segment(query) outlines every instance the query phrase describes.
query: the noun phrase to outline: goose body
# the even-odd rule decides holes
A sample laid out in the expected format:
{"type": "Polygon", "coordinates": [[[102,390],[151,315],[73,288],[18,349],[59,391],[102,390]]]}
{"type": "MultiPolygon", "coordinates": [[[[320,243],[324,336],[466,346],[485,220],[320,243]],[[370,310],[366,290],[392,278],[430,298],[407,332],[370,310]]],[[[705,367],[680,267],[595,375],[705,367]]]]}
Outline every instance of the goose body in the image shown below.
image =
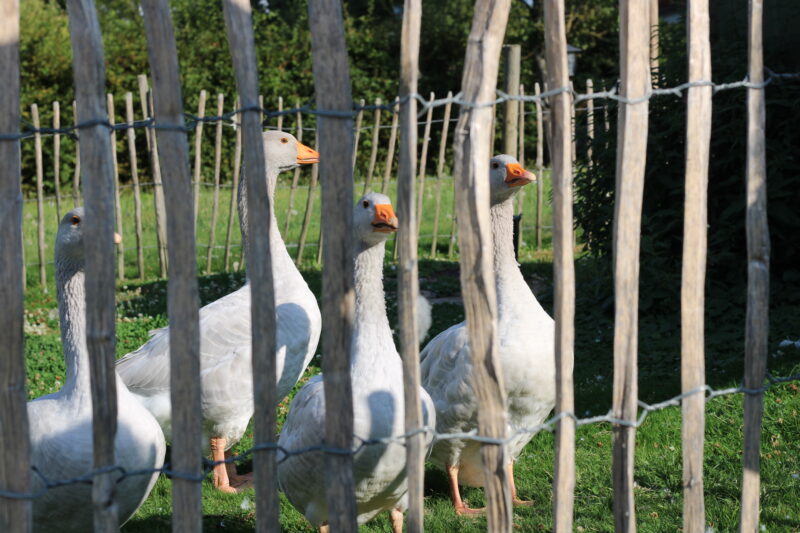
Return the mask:
{"type": "MultiPolygon", "coordinates": [[[[214,461],[222,461],[225,452],[243,436],[254,410],[253,397],[251,347],[251,286],[247,281],[240,289],[201,308],[200,313],[200,355],[204,432],[209,439],[214,461]]],[[[273,210],[269,236],[271,249],[277,327],[276,336],[277,399],[283,399],[301,377],[316,349],[321,329],[321,316],[316,299],[294,264],[279,233],[273,210]]],[[[169,364],[169,327],[155,331],[146,344],[117,362],[117,371],[130,389],[156,418],[169,438],[171,430],[170,376],[169,364]]],[[[305,164],[318,162],[317,152],[301,144],[289,133],[271,131],[263,133],[269,190],[273,197],[278,173],[305,164]]],[[[231,493],[250,484],[248,479],[239,479],[233,466],[218,465],[214,472],[215,487],[231,493]]],[[[243,242],[247,242],[249,224],[255,223],[247,215],[245,178],[241,180],[239,188],[239,211],[243,242]]]]}
{"type": "MultiPolygon", "coordinates": [[[[493,238],[493,261],[496,283],[499,349],[498,353],[507,400],[508,435],[519,434],[507,445],[510,460],[515,460],[534,434],[525,430],[542,423],[555,404],[554,322],[538,302],[524,279],[514,256],[512,230],[513,196],[520,186],[533,180],[533,175],[524,170],[512,156],[493,157],[490,166],[491,225],[493,238]]],[[[428,343],[421,353],[421,375],[423,384],[435,403],[438,433],[455,433],[475,430],[478,426],[477,417],[478,405],[471,378],[472,366],[466,323],[462,322],[442,332],[428,343]]],[[[443,440],[437,442],[432,452],[431,460],[448,471],[456,512],[471,512],[460,500],[458,485],[483,486],[484,478],[479,442],[470,440],[443,440]]]]}
{"type": "MultiPolygon", "coordinates": [[[[83,208],[76,208],[65,215],[59,226],[55,254],[57,290],[62,341],[66,366],[66,378],[63,386],[58,392],[35,399],[27,404],[33,465],[48,480],[62,480],[84,476],[93,470],[92,411],[88,353],[86,335],[82,229],[83,208]]],[[[159,469],[163,464],[166,446],[163,434],[156,420],[134,397],[117,376],[117,431],[115,439],[115,463],[128,471],[159,469]]],[[[78,484],[48,489],[41,498],[33,500],[33,532],[84,532],[93,530],[92,488],[90,484],[78,484]]],[[[145,500],[156,481],[158,473],[128,477],[116,486],[115,496],[120,522],[125,522],[145,500]]],[[[34,474],[34,492],[44,486],[42,479],[34,474]]]]}
{"type": "MultiPolygon", "coordinates": [[[[354,450],[362,443],[362,439],[376,439],[399,436],[405,434],[402,362],[395,347],[386,313],[382,276],[386,230],[393,231],[397,223],[387,196],[370,192],[355,207],[354,226],[356,234],[355,267],[355,288],[356,300],[351,349],[351,370],[354,417],[354,450]]],[[[354,456],[354,475],[359,525],[364,523],[382,511],[391,511],[394,531],[402,531],[402,512],[406,507],[406,449],[400,443],[364,445],[354,456]]],[[[328,513],[325,497],[324,454],[316,452],[290,456],[278,465],[279,485],[289,500],[314,526],[319,527],[327,521],[328,513]]],[[[322,444],[325,421],[324,375],[315,377],[300,390],[293,400],[279,439],[279,446],[289,451],[322,444]]],[[[433,425],[435,416],[431,399],[425,391],[421,390],[424,425],[433,425]]]]}

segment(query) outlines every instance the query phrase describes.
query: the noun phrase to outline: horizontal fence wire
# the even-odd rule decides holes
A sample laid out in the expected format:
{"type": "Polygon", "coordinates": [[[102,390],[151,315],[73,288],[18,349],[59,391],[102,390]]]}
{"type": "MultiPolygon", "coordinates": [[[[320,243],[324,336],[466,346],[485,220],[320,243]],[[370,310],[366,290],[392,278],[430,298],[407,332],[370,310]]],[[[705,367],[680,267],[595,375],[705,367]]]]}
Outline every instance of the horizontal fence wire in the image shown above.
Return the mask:
{"type": "MultiPolygon", "coordinates": [[[[340,455],[355,455],[368,446],[394,444],[404,445],[408,438],[421,433],[432,435],[434,442],[445,440],[469,440],[491,445],[505,445],[517,437],[543,431],[553,431],[556,424],[563,418],[572,418],[578,426],[603,423],[636,428],[641,427],[650,413],[681,405],[683,398],[704,393],[706,402],[719,397],[737,394],[756,395],[762,394],[774,386],[800,380],[800,374],[777,378],[767,373],[765,386],[754,389],[742,386],[720,389],[705,385],[658,403],[650,404],[639,401],[640,416],[634,421],[620,419],[611,414],[582,418],[571,412],[559,412],[542,424],[529,428],[514,428],[508,437],[501,439],[479,436],[476,430],[462,433],[438,433],[432,427],[421,427],[397,436],[377,439],[365,439],[354,435],[354,439],[361,443],[350,449],[327,446],[322,444],[288,451],[275,443],[257,443],[243,453],[215,462],[204,459],[203,473],[199,476],[173,470],[167,465],[160,468],[129,471],[115,464],[91,471],[80,477],[57,480],[48,479],[33,466],[34,475],[44,485],[41,489],[27,493],[0,490],[1,498],[33,500],[40,497],[50,489],[79,484],[91,484],[95,475],[111,472],[118,472],[117,484],[129,477],[162,473],[170,477],[201,482],[215,465],[241,462],[249,459],[257,451],[272,451],[279,454],[279,463],[293,456],[317,452],[340,455]]],[[[102,125],[111,130],[126,130],[132,128],[145,128],[191,132],[200,122],[213,123],[221,121],[236,125],[235,118],[240,112],[257,110],[264,113],[265,119],[302,113],[330,117],[353,117],[360,111],[388,110],[393,111],[410,98],[416,99],[420,105],[419,118],[429,109],[451,104],[473,108],[488,107],[511,100],[526,102],[543,102],[551,96],[569,92],[573,97],[573,106],[585,100],[606,99],[629,104],[641,103],[655,96],[681,96],[691,87],[712,87],[714,92],[744,88],[762,89],[773,83],[785,80],[800,80],[800,73],[776,73],[766,68],[768,76],[763,83],[751,83],[746,79],[737,82],[717,84],[711,81],[688,82],[674,87],[651,89],[644,97],[631,99],[619,95],[616,88],[604,91],[582,94],[569,87],[556,88],[537,95],[510,95],[498,90],[496,100],[476,103],[462,100],[460,93],[448,98],[429,100],[417,92],[395,101],[379,105],[354,106],[351,111],[337,111],[314,109],[310,105],[277,111],[272,111],[256,106],[246,106],[221,115],[200,117],[187,113],[185,126],[156,123],[152,118],[126,123],[111,124],[105,119],[88,120],[75,125],[59,128],[27,127],[20,133],[0,133],[0,141],[16,141],[39,134],[44,135],[61,134],[77,139],[76,130],[102,125]]]]}
{"type": "Polygon", "coordinates": [[[539,425],[529,428],[514,428],[506,438],[500,439],[478,435],[476,430],[460,433],[437,433],[435,428],[426,426],[410,430],[403,434],[391,437],[367,439],[354,435],[359,444],[351,448],[332,447],[322,444],[288,450],[275,442],[257,443],[239,455],[228,457],[220,461],[203,460],[203,473],[199,476],[173,470],[168,464],[158,468],[129,471],[118,465],[111,465],[96,469],[78,477],[56,480],[49,479],[32,465],[32,473],[44,486],[38,490],[27,493],[0,490],[0,498],[31,500],[41,497],[49,490],[69,485],[91,484],[95,475],[111,472],[120,473],[115,483],[120,483],[127,478],[158,473],[174,478],[200,482],[219,464],[234,464],[246,461],[257,451],[272,451],[278,453],[279,464],[291,457],[311,453],[322,453],[338,455],[355,455],[368,446],[395,444],[405,445],[407,439],[421,433],[431,435],[434,443],[445,440],[468,440],[490,445],[507,445],[519,436],[534,434],[544,430],[552,432],[559,421],[564,418],[572,418],[578,427],[601,423],[638,428],[642,426],[649,414],[672,407],[680,407],[682,399],[698,394],[704,394],[706,403],[715,398],[738,394],[759,395],[778,385],[800,381],[800,373],[783,377],[776,377],[767,372],[763,387],[753,389],[742,386],[719,389],[704,385],[677,395],[664,401],[652,404],[639,401],[640,415],[636,421],[625,420],[613,416],[611,410],[605,415],[581,418],[571,412],[561,412],[539,425]]]}
{"type": "MultiPolygon", "coordinates": [[[[156,123],[154,118],[138,120],[131,123],[123,122],[112,124],[106,119],[90,119],[77,124],[58,128],[42,127],[36,128],[25,121],[26,126],[20,133],[0,133],[0,141],[14,141],[31,137],[37,134],[45,135],[62,134],[77,140],[76,130],[100,126],[104,126],[110,130],[123,131],[133,128],[147,128],[158,130],[192,132],[199,123],[214,123],[222,121],[233,125],[237,124],[234,117],[246,111],[257,111],[263,113],[265,120],[299,113],[317,116],[349,118],[353,118],[361,111],[370,111],[381,110],[392,111],[399,110],[400,106],[410,99],[417,100],[419,107],[418,118],[423,116],[429,109],[452,104],[467,108],[478,108],[491,107],[507,101],[534,102],[546,102],[549,97],[565,93],[573,95],[573,105],[588,100],[606,99],[628,104],[638,104],[657,96],[669,95],[682,97],[684,92],[693,87],[712,87],[714,93],[722,91],[744,88],[761,89],[781,80],[800,80],[800,73],[776,73],[766,68],[768,75],[763,83],[752,83],[746,79],[737,82],[723,83],[716,83],[710,80],[702,80],[684,83],[673,87],[652,89],[641,98],[628,98],[620,95],[615,87],[609,90],[587,93],[579,93],[571,87],[562,87],[545,91],[538,95],[509,95],[500,90],[496,90],[497,98],[491,101],[473,102],[463,100],[460,93],[453,96],[428,101],[421,93],[413,93],[385,104],[355,105],[348,111],[317,109],[309,105],[280,110],[271,110],[257,106],[245,106],[220,115],[211,115],[200,117],[190,113],[184,113],[186,121],[185,125],[156,123]]],[[[361,129],[372,129],[370,126],[361,129]]]]}

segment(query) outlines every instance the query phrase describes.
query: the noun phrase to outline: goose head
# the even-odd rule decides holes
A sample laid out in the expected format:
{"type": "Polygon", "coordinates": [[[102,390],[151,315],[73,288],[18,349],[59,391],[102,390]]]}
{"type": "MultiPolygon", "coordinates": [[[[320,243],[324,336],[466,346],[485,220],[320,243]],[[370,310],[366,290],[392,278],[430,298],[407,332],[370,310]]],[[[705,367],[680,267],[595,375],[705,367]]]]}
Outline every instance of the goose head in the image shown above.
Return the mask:
{"type": "Polygon", "coordinates": [[[310,164],[319,162],[319,153],[315,150],[301,143],[291,133],[271,130],[263,133],[263,139],[265,155],[268,165],[282,172],[293,169],[300,165],[310,164]]]}
{"type": "MultiPolygon", "coordinates": [[[[85,262],[83,231],[84,221],[84,207],[77,207],[65,214],[58,227],[55,245],[55,261],[57,269],[65,267],[77,270],[82,269],[85,262]]],[[[114,242],[118,244],[121,242],[120,234],[114,233],[114,242]]]]}
{"type": "Polygon", "coordinates": [[[363,195],[354,208],[353,227],[356,238],[369,248],[388,239],[389,235],[398,230],[398,220],[393,210],[389,196],[374,192],[363,195]]]}
{"type": "Polygon", "coordinates": [[[505,201],[511,197],[523,186],[535,181],[536,177],[532,172],[528,171],[521,166],[517,159],[510,155],[503,154],[493,157],[490,161],[490,196],[492,205],[497,205],[505,201]]]}

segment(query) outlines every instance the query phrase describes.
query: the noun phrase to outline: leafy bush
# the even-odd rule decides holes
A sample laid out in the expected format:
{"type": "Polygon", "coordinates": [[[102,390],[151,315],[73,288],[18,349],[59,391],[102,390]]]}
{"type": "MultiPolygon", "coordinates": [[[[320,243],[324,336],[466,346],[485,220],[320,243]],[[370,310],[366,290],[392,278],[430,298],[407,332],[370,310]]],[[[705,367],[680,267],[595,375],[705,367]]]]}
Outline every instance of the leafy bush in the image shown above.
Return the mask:
{"type": "MultiPolygon", "coordinates": [[[[641,266],[641,306],[644,311],[652,305],[675,307],[679,304],[680,268],[682,256],[686,113],[685,100],[670,95],[650,99],[647,157],[642,219],[641,266]]],[[[711,289],[725,290],[742,285],[746,281],[745,187],[747,118],[745,89],[720,91],[714,96],[708,190],[708,279],[711,289]]],[[[800,144],[800,131],[796,126],[800,111],[797,105],[800,87],[796,81],[775,81],[766,88],[767,112],[766,134],[768,191],[768,212],[772,247],[771,268],[773,279],[789,282],[798,280],[797,266],[800,262],[800,217],[796,206],[800,197],[797,186],[800,164],[797,158],[797,148],[800,144]]],[[[584,161],[576,175],[576,220],[589,251],[596,256],[609,256],[612,250],[617,128],[617,105],[609,101],[610,129],[596,128],[591,165],[584,161]]],[[[715,18],[718,22],[712,34],[712,69],[714,82],[740,81],[746,74],[747,56],[740,20],[731,17],[715,18]]],[[[663,87],[678,85],[686,81],[685,24],[661,27],[662,56],[660,60],[659,85],[663,87]]],[[[778,71],[797,71],[797,60],[792,58],[789,40],[780,41],[773,39],[764,61],[778,71]]],[[[794,16],[795,23],[800,23],[800,10],[792,6],[784,10],[785,16],[767,20],[765,35],[770,33],[770,25],[794,16]]]]}

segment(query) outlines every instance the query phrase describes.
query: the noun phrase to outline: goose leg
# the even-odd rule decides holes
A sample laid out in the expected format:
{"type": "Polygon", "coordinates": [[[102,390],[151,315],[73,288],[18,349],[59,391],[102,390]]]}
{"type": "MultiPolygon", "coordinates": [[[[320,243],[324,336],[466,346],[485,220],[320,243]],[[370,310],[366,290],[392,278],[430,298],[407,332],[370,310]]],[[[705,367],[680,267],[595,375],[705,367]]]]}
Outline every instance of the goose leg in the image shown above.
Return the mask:
{"type": "MultiPolygon", "coordinates": [[[[230,462],[226,464],[227,474],[231,485],[237,488],[245,484],[252,484],[254,479],[254,473],[250,472],[246,474],[238,475],[236,463],[230,462]]],[[[226,450],[225,455],[226,461],[235,455],[226,450]]]]}
{"type": "Polygon", "coordinates": [[[389,511],[392,530],[392,533],[403,533],[403,522],[404,520],[403,511],[398,508],[394,508],[389,511]]]}
{"type": "Polygon", "coordinates": [[[212,459],[215,463],[219,463],[214,466],[212,472],[213,485],[218,490],[225,493],[236,493],[248,487],[248,482],[243,482],[232,485],[229,475],[229,467],[232,467],[232,471],[235,472],[235,466],[232,464],[224,463],[225,458],[226,438],[215,437],[210,439],[210,446],[212,454],[212,459]]]}
{"type": "Polygon", "coordinates": [[[511,493],[512,503],[513,506],[522,506],[529,507],[534,505],[533,501],[519,499],[517,495],[515,483],[514,478],[513,461],[508,463],[507,467],[507,475],[509,480],[511,493]]]}
{"type": "Polygon", "coordinates": [[[486,511],[484,508],[478,509],[468,508],[461,498],[458,482],[458,475],[459,467],[456,465],[446,465],[446,470],[450,486],[451,498],[457,515],[468,516],[473,516],[484,515],[486,511]]]}

